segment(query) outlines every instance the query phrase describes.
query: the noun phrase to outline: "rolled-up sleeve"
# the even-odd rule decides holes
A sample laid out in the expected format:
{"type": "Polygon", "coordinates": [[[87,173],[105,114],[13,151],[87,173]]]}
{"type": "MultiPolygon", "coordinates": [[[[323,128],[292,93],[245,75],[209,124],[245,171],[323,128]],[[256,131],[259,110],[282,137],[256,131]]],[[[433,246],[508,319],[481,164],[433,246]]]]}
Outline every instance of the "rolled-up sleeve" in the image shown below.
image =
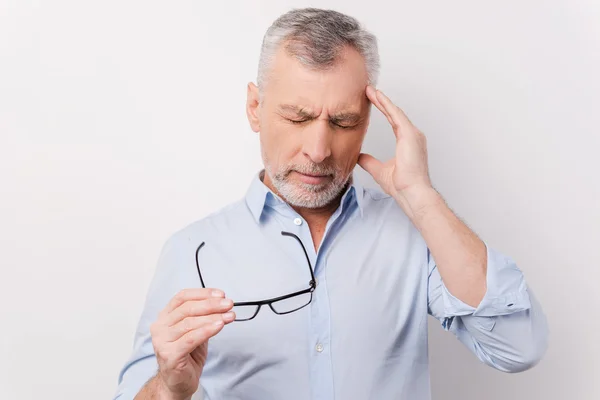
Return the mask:
{"type": "Polygon", "coordinates": [[[490,247],[485,241],[487,252],[487,290],[480,304],[476,307],[470,306],[451,294],[443,283],[434,259],[428,250],[428,305],[429,313],[439,321],[444,329],[451,332],[484,363],[504,372],[518,372],[526,370],[537,364],[545,354],[548,340],[548,330],[546,318],[540,305],[526,281],[522,272],[511,258],[490,247]]]}
{"type": "Polygon", "coordinates": [[[117,389],[112,399],[125,400],[133,400],[138,393],[148,380],[156,374],[158,367],[150,332],[150,326],[157,318],[159,313],[176,293],[185,287],[186,282],[192,282],[189,277],[182,273],[180,266],[183,265],[181,246],[177,237],[171,237],[163,247],[145,301],[144,307],[138,322],[133,341],[133,349],[119,373],[117,389]]]}

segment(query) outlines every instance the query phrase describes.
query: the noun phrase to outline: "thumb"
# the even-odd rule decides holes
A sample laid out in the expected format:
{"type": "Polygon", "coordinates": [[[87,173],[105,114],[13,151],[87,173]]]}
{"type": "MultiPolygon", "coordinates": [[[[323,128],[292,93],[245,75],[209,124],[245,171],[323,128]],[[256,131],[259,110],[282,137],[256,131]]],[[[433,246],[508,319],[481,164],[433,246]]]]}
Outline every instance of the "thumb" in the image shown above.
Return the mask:
{"type": "Polygon", "coordinates": [[[358,159],[358,164],[366,171],[367,171],[377,182],[381,171],[383,167],[383,163],[374,157],[370,155],[365,153],[361,153],[358,159]]]}

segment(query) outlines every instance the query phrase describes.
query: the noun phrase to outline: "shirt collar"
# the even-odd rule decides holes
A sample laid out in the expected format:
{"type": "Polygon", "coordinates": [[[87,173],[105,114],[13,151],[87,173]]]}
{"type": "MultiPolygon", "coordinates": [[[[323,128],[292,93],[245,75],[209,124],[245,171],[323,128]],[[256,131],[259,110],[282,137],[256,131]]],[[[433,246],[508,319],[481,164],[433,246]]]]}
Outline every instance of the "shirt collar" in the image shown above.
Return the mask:
{"type": "MultiPolygon", "coordinates": [[[[256,222],[259,223],[262,214],[264,210],[265,206],[274,206],[278,204],[286,204],[284,200],[268,188],[263,182],[265,170],[263,169],[254,175],[246,194],[245,199],[246,203],[252,214],[256,222]]],[[[356,201],[361,217],[363,214],[363,200],[364,190],[362,186],[355,180],[352,174],[349,181],[349,186],[343,196],[341,202],[343,208],[348,207],[352,201],[356,201]]]]}

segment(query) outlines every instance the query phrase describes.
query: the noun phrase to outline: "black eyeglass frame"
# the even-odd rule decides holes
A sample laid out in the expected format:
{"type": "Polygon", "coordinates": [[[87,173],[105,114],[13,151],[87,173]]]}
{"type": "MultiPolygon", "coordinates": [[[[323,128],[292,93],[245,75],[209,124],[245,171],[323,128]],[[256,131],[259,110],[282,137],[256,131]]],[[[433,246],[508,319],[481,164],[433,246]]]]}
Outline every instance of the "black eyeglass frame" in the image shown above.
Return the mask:
{"type": "MultiPolygon", "coordinates": [[[[317,283],[314,275],[313,268],[305,247],[299,237],[291,232],[281,231],[281,235],[295,238],[301,246],[306,258],[311,277],[308,288],[285,295],[258,301],[234,302],[234,307],[239,306],[257,306],[256,310],[250,318],[238,319],[234,319],[239,322],[251,320],[256,317],[263,305],[268,305],[275,314],[282,315],[288,314],[299,310],[309,305],[312,301],[312,292],[316,289],[317,283]],[[302,295],[310,292],[310,299],[306,304],[293,310],[284,312],[279,312],[273,307],[273,303],[302,295]]],[[[206,287],[201,273],[198,258],[199,251],[204,247],[205,243],[204,241],[197,247],[195,257],[197,270],[202,287],[206,287]]]]}

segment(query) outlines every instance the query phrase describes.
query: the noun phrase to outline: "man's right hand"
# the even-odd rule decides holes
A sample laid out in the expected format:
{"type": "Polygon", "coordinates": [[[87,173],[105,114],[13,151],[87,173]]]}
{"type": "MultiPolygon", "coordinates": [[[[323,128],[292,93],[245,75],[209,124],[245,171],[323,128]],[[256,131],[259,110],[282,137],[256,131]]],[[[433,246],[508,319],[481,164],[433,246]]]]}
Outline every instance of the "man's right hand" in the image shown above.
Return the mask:
{"type": "Polygon", "coordinates": [[[224,293],[217,289],[201,288],[203,289],[187,289],[178,293],[160,313],[157,319],[150,327],[151,337],[159,368],[157,374],[138,395],[135,399],[154,398],[147,395],[153,395],[159,398],[178,400],[188,399],[197,391],[201,374],[207,357],[208,340],[222,330],[225,324],[232,322],[236,317],[232,310],[233,303],[230,299],[226,299],[224,293]]]}

